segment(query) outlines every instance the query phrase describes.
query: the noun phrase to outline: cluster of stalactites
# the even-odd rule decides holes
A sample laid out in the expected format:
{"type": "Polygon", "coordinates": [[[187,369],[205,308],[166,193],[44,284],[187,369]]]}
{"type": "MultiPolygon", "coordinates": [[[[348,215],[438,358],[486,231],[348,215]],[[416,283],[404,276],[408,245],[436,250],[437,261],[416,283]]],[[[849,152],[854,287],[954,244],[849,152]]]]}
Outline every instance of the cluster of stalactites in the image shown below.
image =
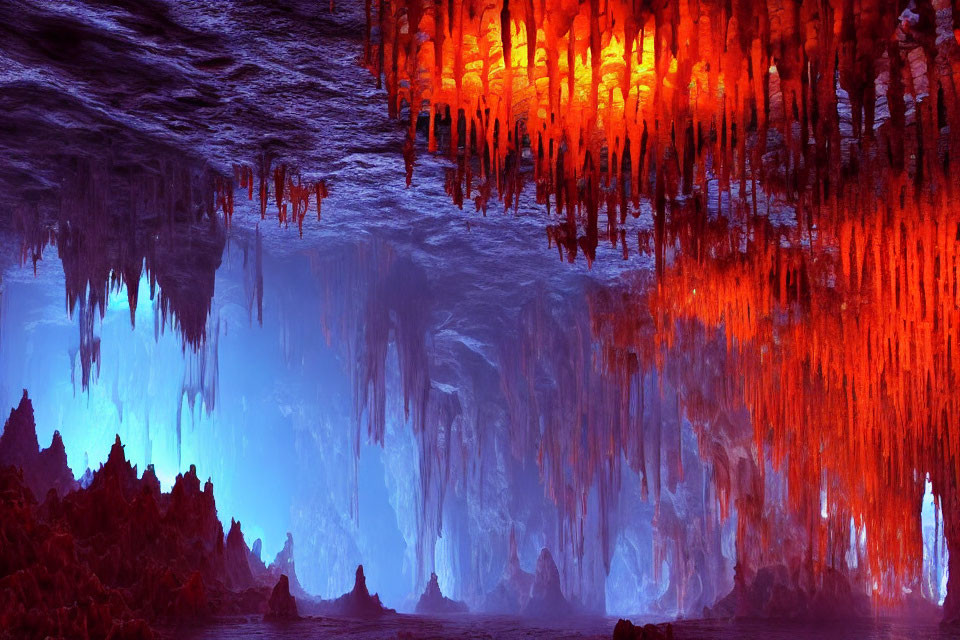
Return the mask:
{"type": "Polygon", "coordinates": [[[272,177],[274,198],[277,210],[278,223],[286,229],[292,220],[297,226],[301,238],[303,234],[303,224],[310,207],[311,197],[314,201],[317,218],[320,222],[322,215],[322,202],[330,194],[325,180],[321,179],[314,182],[304,182],[301,175],[288,171],[287,164],[279,164],[271,168],[272,160],[264,153],[257,163],[257,177],[252,166],[236,164],[233,168],[234,174],[233,180],[219,177],[216,185],[217,203],[223,214],[225,222],[228,226],[232,219],[234,207],[234,189],[238,188],[247,195],[248,201],[253,201],[256,181],[261,219],[267,219],[269,185],[272,177]]]}
{"type": "MultiPolygon", "coordinates": [[[[557,505],[560,523],[557,544],[567,548],[574,563],[566,569],[565,576],[586,569],[590,555],[596,554],[605,573],[609,571],[616,546],[627,524],[618,517],[624,498],[621,483],[625,473],[637,474],[641,498],[653,506],[653,580],[664,580],[660,568],[669,564],[669,581],[664,584],[660,605],[684,613],[698,611],[727,589],[720,546],[723,524],[709,485],[703,483],[705,470],[684,440],[684,398],[710,396],[710,389],[724,381],[719,370],[701,362],[691,368],[701,372],[701,379],[681,387],[676,373],[658,370],[649,358],[625,353],[621,369],[603,365],[606,357],[593,333],[596,320],[575,302],[568,304],[541,294],[522,309],[515,340],[504,340],[500,345],[498,366],[507,413],[511,452],[520,461],[534,451],[546,495],[557,505]],[[584,525],[595,515],[597,528],[594,534],[584,525]],[[630,371],[627,385],[622,372],[630,371]]],[[[644,336],[653,352],[653,333],[657,330],[648,311],[638,307],[635,312],[616,316],[629,321],[633,337],[644,336]]],[[[608,301],[619,312],[631,299],[599,288],[592,293],[600,297],[612,296],[608,301]]],[[[717,350],[717,344],[703,344],[702,353],[717,350]]]]}
{"type": "MultiPolygon", "coordinates": [[[[411,262],[397,257],[389,245],[374,242],[334,261],[329,265],[311,264],[318,282],[322,283],[323,310],[319,319],[328,343],[336,342],[343,351],[345,362],[355,363],[351,372],[353,382],[355,433],[353,443],[355,459],[359,460],[361,445],[365,440],[382,446],[386,440],[388,420],[409,424],[418,441],[420,481],[417,518],[417,579],[421,583],[433,568],[434,546],[441,533],[446,490],[452,474],[453,449],[461,442],[457,430],[461,409],[456,393],[446,393],[432,385],[428,341],[433,300],[425,274],[411,262]],[[388,410],[388,393],[399,396],[397,415],[388,410]],[[398,374],[394,380],[389,368],[395,354],[398,374]]],[[[358,515],[357,470],[354,466],[352,516],[358,515]]]]}
{"type": "Polygon", "coordinates": [[[896,176],[867,189],[852,189],[822,205],[813,231],[803,226],[774,227],[767,217],[709,221],[693,210],[686,219],[678,211],[667,234],[677,256],[647,296],[636,293],[594,299],[592,312],[603,368],[622,374],[624,386],[645,366],[663,367],[666,352],[699,347],[690,343],[699,326],[718,333],[728,346],[724,365],[729,382],[711,403],[685,401],[684,412],[701,431],[701,455],[712,460],[722,512],[729,513],[731,501],[738,507],[738,561],[761,566],[773,533],[768,526],[762,476],[767,458],[785,475],[790,507],[809,535],[805,561],[810,571],[844,566],[847,552],[855,552],[870,572],[869,585],[879,601],[900,598],[904,587],[915,588],[924,557],[919,514],[926,479],[930,477],[948,520],[959,506],[955,489],[960,455],[957,345],[960,323],[957,274],[960,267],[960,218],[945,192],[916,191],[911,183],[896,176]],[[728,452],[704,445],[716,434],[718,406],[743,406],[750,410],[758,477],[745,483],[726,458],[728,452]],[[640,327],[641,317],[653,317],[656,332],[640,327]],[[865,533],[866,546],[851,542],[851,522],[856,530],[855,542],[865,533]]]}
{"type": "Polygon", "coordinates": [[[100,340],[95,334],[96,320],[104,317],[109,296],[126,288],[131,324],[135,321],[141,279],[145,273],[149,279],[151,299],[157,298],[158,321],[173,326],[182,338],[184,347],[199,348],[206,339],[206,322],[213,293],[214,276],[225,240],[214,209],[221,193],[213,188],[221,183],[207,168],[194,169],[166,159],[158,161],[153,171],[137,174],[117,170],[109,160],[85,160],[64,174],[56,202],[18,209],[15,216],[16,229],[23,233],[21,262],[32,261],[35,270],[48,244],[56,247],[64,269],[66,310],[70,314],[77,313],[81,340],[77,352],[83,390],[95,379],[100,366],[100,340]],[[182,264],[194,267],[185,277],[182,264]]]}
{"type": "Polygon", "coordinates": [[[826,198],[842,179],[857,174],[860,154],[883,154],[893,166],[931,177],[943,156],[939,132],[949,125],[948,145],[960,149],[960,111],[955,80],[960,64],[953,13],[945,0],[920,0],[902,14],[893,2],[848,3],[839,0],[699,2],[636,3],[623,0],[540,0],[481,2],[470,0],[367,2],[366,63],[386,85],[391,116],[409,106],[409,136],[404,148],[410,182],[417,120],[427,104],[429,150],[445,144],[454,160],[446,188],[459,206],[472,198],[484,212],[494,184],[505,205],[515,204],[525,178],[519,167],[525,152],[532,158],[538,200],[556,211],[561,221],[549,230],[550,238],[574,257],[579,249],[591,260],[602,232],[614,240],[629,213],[637,216],[641,196],[650,200],[660,218],[673,198],[705,188],[706,180],[716,177],[722,191],[739,181],[739,194],[758,208],[756,182],[791,196],[810,187],[826,198]],[[606,231],[597,221],[606,206],[606,231]]]}
{"type": "MultiPolygon", "coordinates": [[[[723,589],[723,572],[708,569],[699,574],[695,564],[720,560],[720,511],[710,502],[701,508],[682,495],[685,476],[681,417],[676,400],[659,392],[665,384],[651,366],[644,380],[630,388],[621,387],[618,377],[595,366],[589,318],[576,304],[555,306],[556,301],[541,294],[524,307],[518,319],[518,335],[504,336],[497,355],[501,386],[475,397],[469,378],[460,380],[457,389],[441,383],[444,365],[430,347],[431,296],[418,268],[394,255],[386,246],[375,244],[347,258],[333,259],[331,267],[316,265],[317,281],[325,282],[323,328],[346,351],[344,361],[357,364],[353,372],[356,429],[354,454],[358,459],[363,439],[382,445],[386,439],[388,422],[409,424],[418,444],[417,569],[426,576],[433,566],[434,548],[443,528],[445,498],[454,491],[474,491],[482,482],[485,439],[496,438],[494,426],[479,424],[475,406],[506,403],[508,427],[504,443],[517,461],[536,460],[546,495],[557,507],[558,525],[552,547],[564,560],[561,567],[565,586],[575,593],[596,578],[583,575],[595,570],[602,576],[609,571],[619,532],[617,516],[624,462],[642,478],[643,495],[655,505],[656,519],[654,546],[658,571],[664,561],[670,564],[670,593],[687,606],[692,584],[714,595],[723,589]],[[586,523],[596,517],[596,540],[586,523]],[[389,370],[395,354],[397,371],[389,370]]],[[[714,601],[697,601],[689,612],[714,601]]],[[[685,463],[699,473],[695,459],[685,463]]],[[[655,327],[649,319],[645,326],[651,333],[655,327]]]]}
{"type": "MultiPolygon", "coordinates": [[[[95,334],[95,320],[103,317],[110,293],[126,288],[132,324],[135,320],[141,276],[148,274],[151,299],[158,295],[157,331],[170,325],[181,335],[184,347],[195,352],[204,348],[215,274],[225,240],[220,215],[225,228],[231,225],[236,184],[253,200],[256,179],[252,167],[236,164],[233,179],[204,169],[196,171],[171,161],[160,161],[154,173],[122,175],[108,162],[87,161],[64,177],[58,203],[52,215],[36,205],[17,208],[14,217],[15,229],[22,234],[21,265],[32,263],[35,272],[47,245],[55,245],[65,269],[67,311],[72,314],[79,309],[80,343],[77,353],[80,366],[82,389],[86,389],[100,367],[99,339],[95,334]],[[177,267],[187,263],[201,269],[184,277],[177,267]]],[[[296,222],[302,237],[304,221],[313,199],[318,221],[328,192],[326,181],[305,182],[282,165],[273,168],[274,193],[280,225],[296,222]]],[[[271,159],[265,156],[259,160],[259,190],[261,219],[266,217],[271,159]]],[[[263,303],[261,282],[257,302],[263,303]]],[[[262,318],[262,304],[258,304],[258,319],[262,318]]]]}

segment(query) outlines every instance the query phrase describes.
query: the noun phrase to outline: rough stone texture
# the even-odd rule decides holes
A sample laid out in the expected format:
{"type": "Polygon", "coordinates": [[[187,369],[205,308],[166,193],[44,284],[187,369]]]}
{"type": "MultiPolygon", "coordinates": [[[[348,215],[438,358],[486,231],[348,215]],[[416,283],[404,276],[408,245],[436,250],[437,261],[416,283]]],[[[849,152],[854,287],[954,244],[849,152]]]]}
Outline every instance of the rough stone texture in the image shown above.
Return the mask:
{"type": "Polygon", "coordinates": [[[561,586],[559,573],[550,551],[545,548],[540,552],[530,598],[522,611],[523,615],[540,618],[555,617],[566,617],[573,614],[573,609],[563,594],[561,586]]]}
{"type": "Polygon", "coordinates": [[[7,424],[2,443],[6,465],[0,465],[0,628],[10,637],[22,639],[54,637],[151,638],[151,624],[203,621],[211,615],[264,612],[270,587],[253,579],[248,562],[249,555],[237,522],[226,542],[216,509],[211,482],[202,486],[194,468],[178,477],[170,493],[163,493],[151,467],[140,477],[126,459],[118,436],[104,465],[94,473],[89,486],[60,495],[66,476],[72,478],[62,453],[62,443],[46,455],[31,452],[36,440],[32,409],[26,396],[7,424]],[[44,503],[38,503],[28,478],[40,489],[49,486],[44,503]]]}
{"type": "Polygon", "coordinates": [[[380,601],[378,594],[370,595],[367,588],[362,564],[357,566],[354,588],[349,592],[332,601],[323,603],[323,610],[326,614],[354,618],[366,618],[377,617],[389,613],[395,613],[395,611],[384,607],[380,601]]]}
{"type": "Polygon", "coordinates": [[[289,578],[285,575],[281,575],[270,596],[265,616],[265,620],[293,620],[300,618],[295,597],[291,595],[290,591],[289,578]]]}
{"type": "Polygon", "coordinates": [[[465,613],[469,610],[466,604],[443,596],[438,583],[438,579],[436,573],[431,573],[430,579],[416,606],[416,613],[421,614],[428,614],[443,615],[461,613],[465,613]]]}
{"type": "Polygon", "coordinates": [[[12,410],[0,436],[0,467],[11,466],[22,469],[25,482],[36,498],[41,500],[52,489],[61,497],[78,486],[67,464],[66,454],[59,430],[54,433],[51,444],[47,449],[39,450],[32,403],[25,389],[22,398],[17,408],[12,410]]]}

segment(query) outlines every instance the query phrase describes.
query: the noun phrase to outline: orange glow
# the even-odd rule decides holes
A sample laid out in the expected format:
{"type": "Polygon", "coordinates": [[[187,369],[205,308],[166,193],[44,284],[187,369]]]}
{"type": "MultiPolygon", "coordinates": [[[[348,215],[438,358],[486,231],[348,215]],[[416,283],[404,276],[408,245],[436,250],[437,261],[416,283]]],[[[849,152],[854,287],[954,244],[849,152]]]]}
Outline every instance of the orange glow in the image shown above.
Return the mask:
{"type": "MultiPolygon", "coordinates": [[[[654,251],[658,277],[653,294],[597,295],[590,310],[601,369],[567,381],[569,405],[560,415],[586,416],[591,430],[601,431],[587,452],[567,445],[581,439],[558,415],[555,441],[542,444],[540,463],[553,498],[574,513],[583,494],[570,495],[560,478],[565,462],[584,472],[576,486],[587,487],[637,436],[626,430],[631,394],[636,382],[707,328],[728,344],[722,405],[750,409],[755,477],[733,468],[727,450],[708,441],[718,411],[712,399],[684,398],[684,410],[705,436],[701,454],[713,459],[719,507],[724,515],[737,505],[740,559],[757,569],[770,549],[763,475],[767,458],[785,474],[791,511],[807,526],[806,559],[813,570],[833,564],[850,545],[850,522],[866,534],[870,587],[880,601],[897,597],[920,571],[919,503],[927,473],[944,502],[945,529],[960,578],[960,528],[957,474],[960,461],[956,383],[958,212],[947,204],[960,186],[949,165],[960,146],[959,49],[938,31],[937,16],[951,6],[943,0],[916,3],[915,19],[901,19],[896,3],[811,0],[787,5],[772,1],[634,3],[626,0],[441,0],[368,3],[366,63],[387,88],[390,115],[410,114],[405,156],[410,184],[418,118],[427,114],[429,151],[448,146],[453,166],[447,171],[446,190],[460,208],[471,199],[484,214],[494,188],[505,207],[516,206],[525,180],[534,180],[537,200],[559,219],[548,227],[548,240],[572,261],[581,251],[592,262],[601,233],[599,214],[606,208],[606,237],[628,256],[625,220],[652,208],[652,231],[640,231],[640,252],[654,251]],[[774,225],[761,215],[772,207],[796,208],[795,226],[774,225]],[[608,393],[603,377],[621,378],[621,396],[608,393]]],[[[503,381],[507,397],[533,395],[522,378],[503,381]]],[[[541,356],[520,350],[518,369],[525,372],[541,356]]],[[[526,338],[541,344],[540,328],[526,338]]]]}
{"type": "MultiPolygon", "coordinates": [[[[814,571],[839,561],[850,546],[850,522],[866,534],[866,558],[873,590],[878,601],[895,600],[915,581],[921,570],[920,503],[928,473],[937,495],[953,502],[960,452],[957,341],[960,336],[960,212],[943,196],[917,195],[910,185],[894,178],[876,198],[851,189],[841,200],[828,202],[820,212],[821,225],[814,232],[798,227],[775,227],[764,218],[709,222],[677,214],[669,240],[678,253],[648,297],[630,296],[626,306],[592,305],[593,327],[602,347],[602,367],[628,381],[634,373],[624,366],[631,355],[662,367],[664,353],[689,343],[690,320],[722,335],[727,345],[725,403],[749,408],[754,430],[754,454],[761,474],[765,455],[786,474],[790,506],[810,533],[806,560],[814,571]],[[654,333],[638,330],[635,319],[646,304],[657,328],[654,333]]],[[[761,488],[736,486],[729,469],[720,468],[714,477],[724,514],[731,499],[739,504],[738,561],[759,568],[769,545],[750,546],[749,529],[765,541],[769,533],[761,488]]],[[[684,411],[707,439],[717,408],[688,402],[684,411]]],[[[956,505],[944,505],[945,517],[956,505]]],[[[704,456],[712,452],[701,442],[704,456]]]]}
{"type": "Polygon", "coordinates": [[[391,117],[408,109],[409,127],[404,152],[410,184],[418,117],[427,115],[429,151],[447,146],[456,168],[449,171],[446,188],[458,206],[471,199],[485,213],[493,186],[505,207],[516,206],[524,178],[518,165],[531,163],[538,201],[561,218],[549,235],[573,257],[581,251],[592,261],[601,231],[598,220],[605,203],[610,239],[629,215],[639,216],[641,199],[649,200],[659,218],[676,197],[705,192],[709,180],[717,179],[719,192],[746,198],[758,210],[757,184],[772,194],[814,189],[826,196],[847,175],[856,175],[860,159],[854,151],[886,153],[893,167],[921,171],[931,180],[943,179],[935,164],[942,144],[930,134],[950,124],[950,143],[960,147],[960,106],[953,77],[960,66],[960,48],[923,46],[936,40],[935,12],[949,6],[944,0],[922,5],[918,23],[901,21],[896,3],[812,0],[787,6],[773,1],[635,3],[624,0],[463,0],[368,2],[365,63],[386,86],[391,117]],[[907,107],[922,98],[922,108],[907,107]]]}

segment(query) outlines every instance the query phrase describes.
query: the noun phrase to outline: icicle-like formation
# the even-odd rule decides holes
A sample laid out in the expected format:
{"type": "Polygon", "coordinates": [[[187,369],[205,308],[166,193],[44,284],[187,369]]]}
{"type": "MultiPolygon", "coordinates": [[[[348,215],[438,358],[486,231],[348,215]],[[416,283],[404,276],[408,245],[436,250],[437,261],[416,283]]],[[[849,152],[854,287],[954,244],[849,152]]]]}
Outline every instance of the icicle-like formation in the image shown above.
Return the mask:
{"type": "Polygon", "coordinates": [[[526,152],[532,159],[537,198],[560,217],[550,236],[574,255],[580,249],[592,261],[600,235],[600,210],[606,206],[606,232],[612,240],[629,213],[637,216],[641,197],[651,201],[660,220],[675,197],[706,191],[706,181],[715,176],[723,193],[738,192],[757,211],[757,184],[790,196],[813,187],[818,202],[857,174],[862,155],[883,154],[896,166],[935,180],[943,145],[960,150],[960,106],[955,79],[960,58],[953,15],[946,0],[920,0],[900,15],[897,3],[817,0],[789,4],[767,1],[635,3],[624,0],[498,0],[485,4],[470,0],[368,2],[366,64],[386,85],[392,117],[409,108],[409,131],[404,149],[409,181],[418,120],[426,104],[429,150],[436,151],[443,137],[456,166],[448,172],[447,190],[458,205],[475,197],[477,209],[485,211],[492,182],[507,207],[516,203],[525,173],[519,167],[526,152]]]}
{"type": "MultiPolygon", "coordinates": [[[[960,544],[956,374],[956,212],[949,200],[959,187],[950,162],[960,150],[960,110],[955,79],[960,65],[956,13],[944,0],[920,0],[901,14],[895,4],[813,0],[788,6],[775,2],[635,4],[620,0],[496,2],[402,0],[370,9],[367,63],[386,84],[391,115],[410,112],[405,157],[411,171],[413,140],[425,103],[430,151],[445,143],[454,161],[445,187],[458,205],[472,198],[484,212],[492,184],[506,206],[514,205],[525,175],[519,168],[525,152],[532,158],[537,199],[560,216],[548,235],[571,259],[581,251],[592,261],[601,234],[599,213],[606,206],[606,235],[627,249],[622,227],[628,214],[639,215],[641,197],[653,205],[653,232],[639,247],[654,251],[659,281],[640,313],[593,311],[602,373],[621,377],[620,395],[594,385],[588,366],[590,336],[536,329],[504,352],[503,383],[514,423],[539,427],[517,430],[518,448],[541,427],[540,466],[552,497],[582,522],[582,495],[619,455],[636,394],[652,370],[662,370],[698,323],[719,332],[728,348],[722,367],[729,379],[711,399],[681,396],[678,401],[703,434],[716,429],[716,406],[749,408],[754,431],[748,465],[731,460],[730,441],[701,442],[714,467],[716,496],[723,515],[737,508],[741,571],[756,570],[774,554],[767,491],[788,490],[790,512],[779,515],[809,535],[803,555],[812,577],[841,564],[850,546],[850,523],[868,540],[862,554],[878,601],[896,598],[919,577],[922,549],[918,506],[927,472],[944,502],[945,538],[960,544]],[[553,378],[561,394],[538,404],[533,362],[564,349],[572,369],[553,378]],[[760,217],[785,202],[795,211],[796,226],[780,229],[760,217]],[[738,226],[731,220],[734,201],[749,221],[738,226]],[[770,484],[767,461],[784,477],[770,484]]],[[[661,480],[644,471],[644,481],[656,498],[661,480]]],[[[947,599],[947,610],[960,614],[960,594],[947,599]]]]}
{"type": "MultiPolygon", "coordinates": [[[[320,179],[315,182],[304,182],[301,175],[288,171],[287,165],[282,163],[273,167],[273,190],[278,222],[282,227],[288,227],[291,220],[296,223],[301,238],[303,234],[303,223],[310,206],[311,195],[315,200],[317,216],[317,220],[321,221],[322,200],[329,196],[329,192],[326,180],[320,179]]],[[[273,160],[269,154],[262,154],[258,160],[260,181],[258,190],[261,219],[265,219],[269,193],[267,175],[270,171],[273,160]]],[[[234,165],[235,182],[247,196],[248,200],[253,201],[254,170],[246,165],[234,165]]],[[[232,193],[229,199],[232,217],[232,193]]],[[[224,207],[225,219],[229,218],[224,207]]]]}
{"type": "MultiPolygon", "coordinates": [[[[705,435],[715,428],[715,405],[742,406],[750,409],[757,469],[762,475],[767,457],[785,476],[789,507],[807,535],[804,564],[813,575],[842,565],[851,543],[850,526],[866,534],[866,548],[851,550],[863,556],[875,597],[881,602],[900,598],[904,587],[917,587],[923,555],[920,509],[927,473],[943,503],[945,521],[955,517],[960,440],[954,426],[960,417],[955,349],[960,334],[957,271],[960,266],[960,216],[945,192],[917,191],[911,182],[895,176],[863,188],[850,187],[815,210],[817,227],[773,225],[767,217],[710,218],[693,205],[674,213],[666,242],[677,254],[648,296],[625,294],[619,305],[598,299],[593,311],[595,332],[603,348],[603,367],[622,373],[624,386],[635,376],[636,361],[663,366],[665,353],[684,348],[691,336],[691,321],[720,333],[727,345],[726,383],[722,396],[705,405],[684,397],[684,411],[705,435]],[[653,317],[657,330],[652,333],[637,326],[637,317],[653,317]]],[[[714,459],[718,497],[724,514],[734,502],[738,513],[738,561],[746,572],[763,566],[775,531],[768,519],[762,482],[744,485],[731,468],[701,443],[702,456],[714,459]]],[[[960,550],[949,530],[945,529],[948,545],[960,550]]]]}
{"type": "Polygon", "coordinates": [[[346,361],[352,362],[356,427],[355,456],[359,458],[364,426],[368,441],[383,445],[387,427],[388,363],[391,349],[395,350],[399,372],[398,392],[403,411],[399,419],[409,423],[418,441],[420,481],[417,519],[418,563],[418,584],[431,572],[434,546],[442,528],[445,493],[450,480],[453,448],[458,445],[457,427],[462,417],[457,393],[432,385],[428,342],[433,304],[425,275],[408,260],[398,259],[388,246],[375,242],[370,249],[356,252],[350,258],[337,261],[333,271],[316,267],[318,278],[325,282],[327,303],[323,321],[326,333],[342,336],[346,361]]]}
{"type": "MultiPolygon", "coordinates": [[[[558,565],[565,594],[592,611],[604,611],[604,585],[621,532],[634,526],[652,527],[620,517],[621,500],[638,500],[641,492],[625,493],[620,485],[624,474],[639,473],[652,506],[643,516],[656,517],[651,566],[671,565],[669,576],[649,575],[649,580],[664,580],[664,594],[657,604],[663,611],[695,613],[727,592],[732,565],[722,555],[720,510],[709,495],[706,469],[700,464],[691,438],[687,443],[674,385],[650,366],[642,382],[626,390],[617,375],[596,366],[590,319],[580,297],[562,299],[543,293],[524,306],[512,329],[491,343],[491,360],[473,364],[462,361],[462,343],[437,344],[437,314],[420,268],[395,256],[386,246],[375,244],[316,265],[314,271],[326,294],[321,322],[332,343],[341,345],[354,377],[357,458],[364,438],[383,445],[391,430],[408,425],[417,441],[416,557],[420,585],[433,570],[440,538],[457,541],[457,527],[469,527],[502,498],[485,494],[485,484],[506,469],[531,470],[544,486],[541,498],[519,488],[511,501],[546,501],[555,523],[532,525],[544,533],[558,565]],[[465,509],[471,520],[461,524],[465,509]]],[[[480,543],[493,535],[481,522],[469,554],[477,564],[456,569],[458,588],[482,603],[495,585],[477,584],[480,562],[500,562],[480,543]]],[[[723,379],[717,374],[704,377],[703,387],[713,388],[723,379]]],[[[745,451],[753,441],[745,428],[738,444],[745,451]]],[[[693,383],[683,393],[711,395],[693,383]]],[[[652,336],[655,326],[648,312],[646,324],[652,336]]],[[[714,340],[709,349],[722,349],[723,342],[714,340]]]]}
{"type": "MultiPolygon", "coordinates": [[[[110,292],[126,287],[132,324],[135,318],[141,273],[145,270],[149,278],[151,297],[158,297],[158,333],[169,325],[181,335],[184,347],[196,352],[204,348],[216,273],[235,210],[234,191],[238,188],[253,200],[255,171],[247,165],[233,165],[233,179],[217,174],[207,167],[193,168],[164,155],[141,172],[126,171],[120,159],[79,159],[64,173],[52,214],[45,205],[20,206],[13,213],[14,228],[21,237],[20,265],[31,263],[35,272],[46,246],[55,244],[65,272],[67,310],[71,314],[79,308],[80,342],[78,352],[82,386],[85,390],[99,369],[99,340],[94,333],[97,318],[102,320],[110,292]]],[[[326,181],[306,182],[282,165],[275,168],[274,193],[282,226],[295,221],[302,237],[304,220],[314,197],[319,221],[322,201],[329,193],[326,181]]],[[[261,157],[261,215],[265,214],[268,189],[262,175],[272,165],[269,156],[261,157]]],[[[254,284],[258,321],[262,321],[262,273],[254,284]]],[[[262,259],[259,247],[255,256],[258,266],[262,259]]]]}
{"type": "MultiPolygon", "coordinates": [[[[99,368],[99,339],[93,335],[96,318],[102,319],[110,292],[126,287],[132,324],[138,302],[139,284],[144,268],[149,276],[151,295],[158,297],[162,325],[175,326],[187,348],[198,349],[206,339],[206,325],[214,289],[214,279],[225,241],[223,228],[214,212],[216,200],[225,201],[216,179],[206,170],[195,171],[161,159],[150,173],[130,174],[101,161],[77,161],[75,168],[65,174],[59,197],[60,206],[54,220],[37,220],[37,227],[50,230],[43,240],[55,244],[65,273],[67,310],[72,313],[79,307],[81,337],[79,353],[83,389],[90,383],[94,364],[99,368]]],[[[36,260],[43,247],[32,250],[36,260]]]]}
{"type": "MultiPolygon", "coordinates": [[[[36,205],[15,210],[15,229],[22,235],[21,263],[36,266],[48,244],[56,246],[65,271],[67,308],[71,314],[79,307],[80,341],[78,352],[82,386],[85,390],[99,369],[99,340],[94,333],[97,319],[102,319],[110,292],[126,287],[131,317],[134,322],[141,275],[145,269],[149,278],[151,295],[159,299],[158,331],[170,326],[178,332],[193,353],[204,349],[216,274],[235,209],[234,192],[238,186],[252,201],[255,179],[253,168],[235,164],[233,180],[203,168],[195,170],[167,158],[161,158],[147,171],[136,173],[126,172],[108,160],[82,160],[64,174],[57,210],[51,215],[36,205]]],[[[277,201],[279,222],[286,226],[292,218],[301,232],[313,197],[319,220],[322,201],[329,193],[326,181],[306,182],[280,165],[275,170],[274,196],[277,201]]],[[[262,273],[254,285],[258,321],[262,321],[262,273]]],[[[266,183],[260,180],[261,214],[269,194],[266,183]]],[[[271,161],[264,155],[261,168],[268,171],[271,161]]],[[[210,393],[203,391],[207,407],[212,407],[210,393]]],[[[259,247],[255,256],[258,265],[262,259],[259,247]]]]}

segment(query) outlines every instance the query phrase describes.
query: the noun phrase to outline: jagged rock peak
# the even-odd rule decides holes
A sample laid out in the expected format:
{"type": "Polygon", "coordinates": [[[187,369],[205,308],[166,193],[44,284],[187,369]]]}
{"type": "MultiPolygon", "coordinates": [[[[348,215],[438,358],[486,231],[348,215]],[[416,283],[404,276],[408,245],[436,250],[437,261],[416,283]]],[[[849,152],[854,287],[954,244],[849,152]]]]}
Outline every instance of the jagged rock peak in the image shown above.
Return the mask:
{"type": "Polygon", "coordinates": [[[524,615],[541,618],[546,617],[568,616],[572,613],[570,605],[562,593],[559,571],[548,548],[543,548],[539,555],[530,598],[523,610],[524,615]]]}
{"type": "Polygon", "coordinates": [[[465,603],[461,602],[445,597],[441,591],[436,573],[431,573],[430,579],[416,606],[416,613],[421,614],[442,614],[465,613],[468,609],[465,603]]]}
{"type": "Polygon", "coordinates": [[[18,468],[22,471],[24,480],[36,499],[41,500],[53,489],[57,495],[62,496],[76,488],[77,484],[72,472],[68,466],[65,449],[59,431],[55,431],[48,449],[39,450],[33,407],[25,389],[23,395],[17,408],[12,410],[0,437],[0,467],[9,466],[18,468]]]}
{"type": "Polygon", "coordinates": [[[291,620],[300,618],[298,611],[295,597],[290,593],[289,578],[283,573],[279,579],[272,592],[268,602],[267,612],[264,617],[265,620],[291,620]]]}

